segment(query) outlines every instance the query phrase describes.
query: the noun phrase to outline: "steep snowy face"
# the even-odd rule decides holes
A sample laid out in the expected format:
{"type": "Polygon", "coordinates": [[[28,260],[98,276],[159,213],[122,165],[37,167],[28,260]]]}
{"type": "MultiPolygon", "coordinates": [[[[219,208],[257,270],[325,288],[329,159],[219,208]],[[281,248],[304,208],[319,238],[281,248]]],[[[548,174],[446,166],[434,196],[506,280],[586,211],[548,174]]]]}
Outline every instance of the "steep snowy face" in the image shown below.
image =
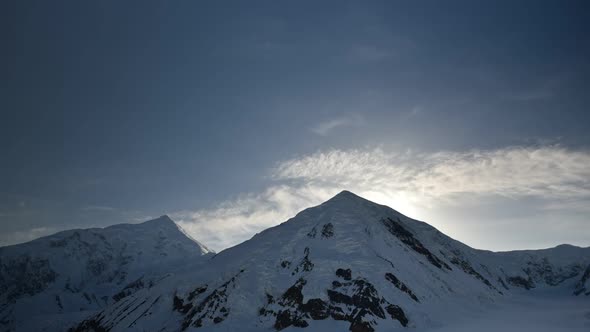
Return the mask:
{"type": "Polygon", "coordinates": [[[187,271],[150,290],[138,291],[78,325],[75,330],[84,331],[99,327],[112,331],[153,329],[172,330],[240,331],[268,329],[281,330],[292,327],[309,327],[314,330],[386,331],[411,327],[435,326],[467,311],[479,310],[522,286],[519,277],[528,282],[527,275],[539,272],[527,263],[548,262],[540,268],[544,271],[533,279],[538,287],[558,285],[572,278],[576,271],[567,269],[568,264],[585,259],[583,255],[559,255],[552,253],[493,253],[473,249],[446,236],[427,224],[409,218],[385,206],[376,204],[345,191],[319,206],[305,210],[283,224],[266,230],[243,243],[220,253],[199,271],[187,271]],[[547,279],[549,269],[552,277],[547,279]]]}
{"type": "MultiPolygon", "coordinates": [[[[43,320],[59,322],[69,320],[71,315],[80,317],[113,303],[127,294],[144,287],[151,287],[170,272],[177,270],[181,266],[199,264],[213,255],[207,248],[185,235],[181,229],[166,216],[140,224],[123,224],[100,229],[69,230],[23,244],[0,248],[0,330],[12,330],[16,327],[30,326],[34,320],[43,320]]],[[[38,329],[31,326],[31,330],[38,329]]]]}
{"type": "Polygon", "coordinates": [[[586,268],[590,263],[590,248],[582,248],[569,245],[561,245],[554,248],[539,250],[526,250],[494,253],[488,252],[480,252],[479,257],[488,265],[492,267],[504,287],[519,288],[529,290],[537,288],[556,287],[560,287],[564,286],[572,293],[572,282],[579,278],[586,268]]]}

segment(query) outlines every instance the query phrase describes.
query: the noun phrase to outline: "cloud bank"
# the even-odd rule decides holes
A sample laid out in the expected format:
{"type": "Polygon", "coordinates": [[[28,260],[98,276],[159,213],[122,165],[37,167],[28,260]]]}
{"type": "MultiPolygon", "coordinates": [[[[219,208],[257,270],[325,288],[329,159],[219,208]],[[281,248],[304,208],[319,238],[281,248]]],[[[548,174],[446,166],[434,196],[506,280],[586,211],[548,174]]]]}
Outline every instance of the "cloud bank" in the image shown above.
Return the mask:
{"type": "Polygon", "coordinates": [[[361,150],[332,150],[299,157],[281,162],[269,172],[274,184],[261,193],[251,193],[223,203],[215,208],[196,211],[182,211],[172,215],[182,227],[209,246],[219,250],[236,244],[249,238],[257,232],[285,221],[304,208],[319,204],[344,189],[350,190],[364,197],[390,206],[412,217],[421,216],[421,211],[429,210],[436,212],[440,206],[455,206],[463,204],[466,198],[500,197],[511,200],[532,199],[543,202],[547,210],[555,210],[560,208],[590,210],[590,155],[588,151],[575,151],[556,146],[541,147],[512,147],[494,150],[476,150],[461,152],[420,153],[410,152],[388,152],[381,149],[361,150]]]}

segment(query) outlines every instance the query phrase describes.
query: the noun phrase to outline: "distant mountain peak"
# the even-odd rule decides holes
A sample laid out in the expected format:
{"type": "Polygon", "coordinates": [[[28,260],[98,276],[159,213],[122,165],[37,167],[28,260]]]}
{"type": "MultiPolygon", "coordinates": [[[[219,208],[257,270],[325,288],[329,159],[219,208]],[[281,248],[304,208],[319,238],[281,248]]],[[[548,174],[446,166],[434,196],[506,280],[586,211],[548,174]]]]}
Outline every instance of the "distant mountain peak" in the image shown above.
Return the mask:
{"type": "Polygon", "coordinates": [[[165,214],[161,216],[160,217],[143,222],[145,224],[149,223],[166,224],[175,224],[175,222],[167,215],[165,214]]]}
{"type": "Polygon", "coordinates": [[[157,219],[159,220],[170,221],[174,221],[167,215],[165,214],[161,216],[157,219]]]}
{"type": "MultiPolygon", "coordinates": [[[[179,227],[178,224],[167,215],[163,215],[157,218],[148,220],[143,222],[136,225],[142,228],[156,228],[165,229],[168,231],[175,232],[179,230],[186,235],[179,227]]],[[[124,225],[126,224],[121,224],[124,225]]]]}
{"type": "Polygon", "coordinates": [[[323,205],[333,205],[344,206],[357,207],[361,205],[379,205],[362,197],[353,193],[353,192],[347,190],[343,190],[322,204],[323,205]]]}
{"type": "Polygon", "coordinates": [[[365,200],[365,199],[355,194],[350,191],[346,190],[343,190],[341,191],[330,199],[329,201],[336,199],[338,200],[343,199],[354,199],[365,200]]]}
{"type": "MultiPolygon", "coordinates": [[[[26,324],[37,324],[28,316],[32,314],[66,315],[72,319],[81,312],[93,313],[136,292],[140,292],[166,280],[171,272],[178,272],[182,266],[198,267],[212,257],[212,252],[187,234],[171,219],[165,215],[142,223],[130,224],[118,224],[103,228],[75,229],[58,233],[26,243],[0,248],[0,323],[0,331],[24,330],[29,331],[42,330],[26,324]],[[22,329],[16,327],[25,324],[22,329]]],[[[58,321],[52,325],[45,330],[63,330],[58,321]]]]}
{"type": "Polygon", "coordinates": [[[171,232],[171,234],[181,234],[181,237],[185,237],[194,242],[198,245],[203,253],[213,253],[214,251],[208,248],[203,244],[193,237],[185,230],[167,215],[165,214],[157,218],[146,221],[140,224],[141,225],[150,227],[154,226],[166,230],[166,232],[171,232]]]}
{"type": "Polygon", "coordinates": [[[590,295],[590,249],[564,245],[551,249],[495,253],[471,248],[441,233],[430,225],[409,218],[384,205],[372,202],[344,189],[325,203],[303,210],[288,221],[259,233],[249,240],[215,255],[191,237],[167,215],[139,224],[122,224],[100,229],[74,230],[31,243],[0,250],[0,300],[10,304],[0,308],[0,330],[60,330],[69,323],[72,331],[187,330],[211,331],[228,330],[260,331],[310,326],[306,331],[345,330],[370,332],[398,330],[404,327],[420,329],[458,319],[473,308],[478,312],[505,295],[557,286],[568,294],[590,295]]]}
{"type": "Polygon", "coordinates": [[[396,217],[406,217],[397,211],[392,209],[389,207],[376,203],[347,190],[343,190],[317,207],[314,207],[325,212],[326,210],[338,213],[342,213],[346,214],[350,217],[356,216],[360,220],[366,220],[366,215],[380,215],[393,213],[396,217]]]}

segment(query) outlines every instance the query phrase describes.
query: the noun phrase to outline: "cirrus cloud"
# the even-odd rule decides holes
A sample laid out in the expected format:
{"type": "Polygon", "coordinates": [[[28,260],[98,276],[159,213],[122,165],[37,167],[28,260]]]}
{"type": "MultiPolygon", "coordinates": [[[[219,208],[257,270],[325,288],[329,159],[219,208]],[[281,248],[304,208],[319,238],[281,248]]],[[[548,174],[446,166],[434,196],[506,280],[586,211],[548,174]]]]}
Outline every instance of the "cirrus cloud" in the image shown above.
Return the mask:
{"type": "Polygon", "coordinates": [[[276,180],[295,179],[329,182],[361,189],[372,187],[400,191],[409,191],[433,197],[439,197],[456,193],[494,194],[510,196],[519,195],[536,195],[546,197],[573,197],[590,195],[590,154],[586,152],[572,151],[557,147],[530,148],[522,147],[513,147],[488,151],[475,150],[467,152],[441,152],[432,154],[416,153],[387,153],[379,149],[368,151],[354,150],[346,151],[338,150],[317,153],[283,162],[275,169],[274,176],[276,180]]]}
{"type": "Polygon", "coordinates": [[[311,128],[311,131],[318,135],[323,136],[328,136],[330,133],[338,128],[345,127],[357,126],[361,125],[364,121],[360,115],[356,114],[331,119],[320,123],[311,128]]]}
{"type": "MultiPolygon", "coordinates": [[[[246,194],[210,209],[178,212],[172,215],[180,225],[206,244],[218,250],[237,244],[264,229],[281,223],[305,208],[322,202],[344,189],[350,190],[364,197],[393,207],[410,216],[433,216],[444,206],[460,206],[468,200],[483,200],[487,197],[501,197],[512,200],[534,199],[541,204],[541,208],[555,211],[558,207],[584,209],[590,205],[590,155],[587,151],[576,151],[557,146],[540,147],[511,147],[493,150],[475,150],[463,152],[418,153],[414,152],[388,152],[378,148],[367,150],[333,150],[316,153],[280,162],[270,172],[273,184],[263,192],[246,194]]],[[[590,230],[587,226],[582,231],[590,234],[590,230]]]]}

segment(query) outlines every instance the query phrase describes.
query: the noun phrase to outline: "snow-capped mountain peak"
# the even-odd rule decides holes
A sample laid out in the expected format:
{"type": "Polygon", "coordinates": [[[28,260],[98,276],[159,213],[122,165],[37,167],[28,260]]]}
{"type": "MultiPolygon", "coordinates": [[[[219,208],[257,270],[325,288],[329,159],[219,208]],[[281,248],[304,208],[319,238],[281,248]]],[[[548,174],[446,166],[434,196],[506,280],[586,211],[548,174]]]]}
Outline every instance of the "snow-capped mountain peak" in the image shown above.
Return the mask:
{"type": "MultiPolygon", "coordinates": [[[[27,264],[40,267],[36,275],[23,277],[49,284],[33,295],[25,294],[0,310],[0,314],[8,318],[13,326],[27,326],[22,318],[33,311],[37,317],[48,317],[57,322],[55,312],[46,313],[37,306],[54,301],[69,322],[78,319],[71,331],[176,331],[193,330],[216,331],[253,331],[297,328],[334,331],[346,330],[364,332],[433,327],[447,321],[461,318],[464,313],[482,310],[502,300],[522,293],[556,289],[565,294],[590,294],[590,248],[563,246],[551,249],[493,253],[471,248],[447,236],[428,224],[407,217],[391,208],[374,203],[347,191],[343,191],[324,203],[307,209],[281,224],[261,232],[249,240],[212,256],[205,247],[190,238],[167,216],[136,225],[118,225],[106,228],[101,233],[112,248],[124,248],[124,254],[116,254],[107,246],[96,251],[108,259],[85,266],[102,266],[108,262],[120,262],[119,257],[132,257],[131,261],[116,265],[125,272],[125,280],[97,278],[78,278],[88,272],[53,269],[64,258],[47,260],[50,264],[27,264]],[[88,303],[98,304],[77,315],[72,311],[88,293],[88,303]],[[103,303],[100,296],[108,293],[103,303]]],[[[83,241],[72,241],[77,245],[97,236],[94,230],[77,230],[58,234],[38,243],[53,242],[76,233],[83,241]]],[[[81,262],[95,262],[95,256],[86,252],[74,257],[81,262]]],[[[4,268],[0,281],[15,277],[4,268]]],[[[0,253],[2,265],[9,256],[3,247],[0,253]]],[[[25,252],[34,241],[15,252],[25,252]]],[[[35,326],[56,326],[49,324],[35,326]]]]}
{"type": "Polygon", "coordinates": [[[149,232],[154,232],[155,230],[159,230],[163,232],[168,232],[172,237],[176,237],[178,241],[186,242],[188,243],[187,239],[195,243],[199,248],[200,253],[203,254],[214,253],[214,251],[208,248],[197,240],[195,239],[179,225],[175,222],[167,215],[163,215],[155,219],[146,221],[140,224],[135,224],[145,229],[149,232]]]}
{"type": "Polygon", "coordinates": [[[323,204],[304,210],[288,221],[259,233],[250,240],[221,252],[198,271],[191,271],[152,290],[137,292],[118,306],[112,306],[77,326],[77,330],[84,331],[95,326],[115,331],[128,329],[141,330],[147,327],[166,330],[253,331],[268,329],[281,330],[292,327],[307,327],[313,330],[389,331],[406,327],[422,327],[447,320],[473,308],[482,308],[512,293],[526,289],[563,286],[573,292],[573,282],[581,272],[577,266],[587,263],[588,257],[578,255],[576,259],[555,260],[550,251],[523,255],[519,253],[494,253],[473,249],[446,236],[428,224],[409,218],[388,207],[371,202],[348,191],[343,191],[323,204]]]}
{"type": "MultiPolygon", "coordinates": [[[[47,317],[47,321],[54,321],[57,325],[83,317],[143,287],[151,287],[167,275],[181,267],[197,266],[212,257],[213,253],[203,245],[191,238],[166,215],[156,219],[137,224],[120,224],[104,228],[78,229],[61,232],[26,243],[0,248],[0,327],[10,330],[17,326],[24,328],[35,322],[30,317],[47,317]]],[[[49,330],[56,327],[50,324],[49,330]]],[[[31,328],[37,331],[37,326],[31,328]]]]}
{"type": "Polygon", "coordinates": [[[160,225],[164,226],[167,225],[171,226],[176,224],[175,223],[168,215],[163,215],[159,217],[151,220],[146,221],[140,224],[147,225],[160,225]]]}

